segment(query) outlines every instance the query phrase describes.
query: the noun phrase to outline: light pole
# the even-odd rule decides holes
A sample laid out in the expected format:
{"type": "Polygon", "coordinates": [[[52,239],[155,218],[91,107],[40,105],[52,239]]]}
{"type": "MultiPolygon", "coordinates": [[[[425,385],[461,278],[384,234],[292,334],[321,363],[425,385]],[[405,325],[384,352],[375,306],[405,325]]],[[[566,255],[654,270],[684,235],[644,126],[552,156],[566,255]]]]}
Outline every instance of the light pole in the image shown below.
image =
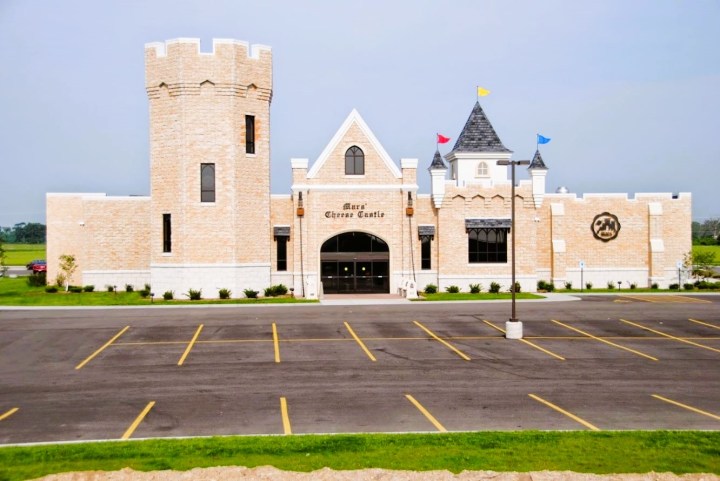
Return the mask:
{"type": "Polygon", "coordinates": [[[497,165],[511,166],[511,232],[512,236],[511,241],[511,290],[512,300],[511,317],[506,324],[506,339],[522,339],[523,335],[523,328],[522,323],[517,319],[516,312],[516,293],[515,260],[515,247],[516,243],[515,216],[515,165],[530,165],[530,160],[498,160],[497,165]]]}

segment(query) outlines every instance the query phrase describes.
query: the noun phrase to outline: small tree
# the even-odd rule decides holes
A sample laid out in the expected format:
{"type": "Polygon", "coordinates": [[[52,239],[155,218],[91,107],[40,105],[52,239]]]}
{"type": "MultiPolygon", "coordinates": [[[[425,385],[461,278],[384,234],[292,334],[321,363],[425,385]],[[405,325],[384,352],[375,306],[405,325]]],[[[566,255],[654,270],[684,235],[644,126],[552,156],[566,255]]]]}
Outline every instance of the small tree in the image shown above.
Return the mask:
{"type": "Polygon", "coordinates": [[[0,275],[5,276],[7,272],[8,268],[5,264],[5,256],[6,258],[5,250],[3,246],[3,240],[1,236],[0,237],[0,275]]]}
{"type": "Polygon", "coordinates": [[[709,277],[711,274],[713,266],[715,262],[715,253],[711,251],[696,252],[690,251],[684,255],[684,267],[690,271],[695,276],[709,277]]]}
{"type": "Polygon", "coordinates": [[[60,262],[59,267],[62,272],[65,279],[65,290],[68,291],[70,279],[77,268],[76,259],[74,255],[64,254],[59,257],[60,262]]]}

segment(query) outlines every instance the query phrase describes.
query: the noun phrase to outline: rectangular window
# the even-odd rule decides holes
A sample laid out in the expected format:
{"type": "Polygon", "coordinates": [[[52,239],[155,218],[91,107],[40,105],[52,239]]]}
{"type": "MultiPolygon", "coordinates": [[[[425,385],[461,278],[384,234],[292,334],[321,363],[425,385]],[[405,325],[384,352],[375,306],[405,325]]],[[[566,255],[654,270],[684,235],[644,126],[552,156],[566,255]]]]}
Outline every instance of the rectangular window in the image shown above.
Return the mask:
{"type": "Polygon", "coordinates": [[[255,116],[249,115],[245,115],[245,127],[246,149],[246,153],[251,154],[255,154],[255,116]]]}
{"type": "Polygon", "coordinates": [[[468,228],[468,263],[507,263],[507,237],[509,232],[509,228],[468,228]]]}
{"type": "Polygon", "coordinates": [[[201,202],[215,202],[215,163],[203,163],[201,166],[201,202]]]}
{"type": "Polygon", "coordinates": [[[171,214],[163,214],[163,252],[168,253],[172,252],[172,245],[171,222],[171,214]]]}
{"type": "Polygon", "coordinates": [[[277,261],[277,271],[287,271],[287,247],[288,237],[276,237],[277,261]]]}
{"type": "Polygon", "coordinates": [[[432,236],[421,236],[421,269],[426,270],[431,269],[431,246],[432,236]]]}

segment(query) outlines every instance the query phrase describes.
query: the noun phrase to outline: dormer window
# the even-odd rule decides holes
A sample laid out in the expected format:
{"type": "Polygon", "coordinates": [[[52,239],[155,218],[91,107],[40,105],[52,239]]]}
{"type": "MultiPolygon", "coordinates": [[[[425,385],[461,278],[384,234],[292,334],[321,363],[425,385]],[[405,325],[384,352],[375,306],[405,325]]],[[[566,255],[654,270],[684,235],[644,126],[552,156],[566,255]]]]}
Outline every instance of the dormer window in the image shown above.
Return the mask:
{"type": "Polygon", "coordinates": [[[352,146],[346,151],[345,156],[345,175],[364,175],[364,153],[360,148],[356,146],[352,146]]]}
{"type": "Polygon", "coordinates": [[[486,162],[482,161],[477,165],[476,173],[476,177],[488,177],[488,165],[486,162]]]}

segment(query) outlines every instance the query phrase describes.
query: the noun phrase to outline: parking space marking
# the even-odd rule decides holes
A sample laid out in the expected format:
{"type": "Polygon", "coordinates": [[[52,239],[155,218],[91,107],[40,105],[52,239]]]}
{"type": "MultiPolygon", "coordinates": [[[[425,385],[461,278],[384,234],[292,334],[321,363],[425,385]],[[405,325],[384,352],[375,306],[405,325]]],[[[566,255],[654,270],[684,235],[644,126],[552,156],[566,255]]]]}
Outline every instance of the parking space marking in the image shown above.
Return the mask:
{"type": "Polygon", "coordinates": [[[544,399],[534,394],[529,394],[529,397],[561,413],[592,430],[596,431],[600,431],[600,429],[592,424],[575,415],[544,399]]]}
{"type": "Polygon", "coordinates": [[[204,326],[204,324],[200,324],[193,337],[186,348],[185,352],[183,354],[177,364],[178,366],[182,366],[185,360],[189,354],[192,348],[196,342],[198,337],[204,326]]]}
{"type": "Polygon", "coordinates": [[[652,394],[652,397],[663,401],[683,408],[712,418],[720,421],[720,416],[704,411],[682,403],[672,400],[656,394],[652,394]]]}
{"type": "Polygon", "coordinates": [[[406,394],[405,397],[426,417],[436,428],[440,432],[447,432],[446,428],[433,416],[410,394],[406,394]]]}
{"type": "Polygon", "coordinates": [[[360,346],[370,359],[371,361],[376,362],[377,360],[360,338],[359,338],[351,327],[348,322],[344,321],[344,324],[350,333],[351,335],[360,346]]]}
{"type": "Polygon", "coordinates": [[[416,325],[422,329],[429,335],[433,338],[441,343],[453,351],[464,360],[468,361],[472,360],[468,356],[453,346],[449,343],[439,337],[419,322],[417,321],[413,321],[416,325]]]}
{"type": "Polygon", "coordinates": [[[121,440],[126,440],[130,438],[139,425],[143,420],[155,404],[155,401],[151,401],[143,410],[137,417],[131,425],[130,425],[121,438],[121,440]]]}
{"type": "Polygon", "coordinates": [[[272,323],[272,328],[274,348],[274,357],[275,363],[279,363],[281,362],[280,358],[279,341],[276,323],[272,323]]]}
{"type": "Polygon", "coordinates": [[[655,295],[651,296],[635,295],[623,295],[622,297],[629,299],[654,303],[711,303],[711,301],[683,296],[675,295],[655,295]]]}
{"type": "MultiPolygon", "coordinates": [[[[534,343],[522,338],[518,340],[551,356],[563,361],[565,361],[565,358],[534,343]]],[[[499,331],[505,335],[506,331],[498,326],[496,326],[488,320],[483,320],[483,322],[499,331]]]]}
{"type": "Polygon", "coordinates": [[[4,414],[0,415],[0,421],[1,421],[9,417],[19,410],[19,408],[18,407],[14,407],[6,412],[4,414]]]}
{"type": "Polygon", "coordinates": [[[654,361],[658,361],[659,359],[636,350],[617,344],[602,338],[598,337],[586,332],[556,320],[552,320],[552,322],[589,337],[596,340],[612,346],[635,354],[640,356],[654,361]]]}
{"type": "Polygon", "coordinates": [[[681,338],[664,333],[637,323],[623,319],[620,319],[620,321],[629,324],[665,337],[671,339],[688,344],[705,349],[720,353],[720,349],[718,349],[681,338]]]}
{"type": "Polygon", "coordinates": [[[285,435],[291,435],[292,431],[288,412],[287,401],[285,397],[280,397],[280,401],[281,413],[283,428],[285,435]]]}
{"type": "Polygon", "coordinates": [[[720,326],[712,324],[702,321],[690,318],[689,321],[699,324],[709,327],[717,329],[720,329],[720,326]]]}
{"type": "Polygon", "coordinates": [[[101,347],[79,364],[75,368],[75,370],[78,370],[85,366],[88,363],[116,340],[125,332],[131,327],[127,325],[101,347]]]}

